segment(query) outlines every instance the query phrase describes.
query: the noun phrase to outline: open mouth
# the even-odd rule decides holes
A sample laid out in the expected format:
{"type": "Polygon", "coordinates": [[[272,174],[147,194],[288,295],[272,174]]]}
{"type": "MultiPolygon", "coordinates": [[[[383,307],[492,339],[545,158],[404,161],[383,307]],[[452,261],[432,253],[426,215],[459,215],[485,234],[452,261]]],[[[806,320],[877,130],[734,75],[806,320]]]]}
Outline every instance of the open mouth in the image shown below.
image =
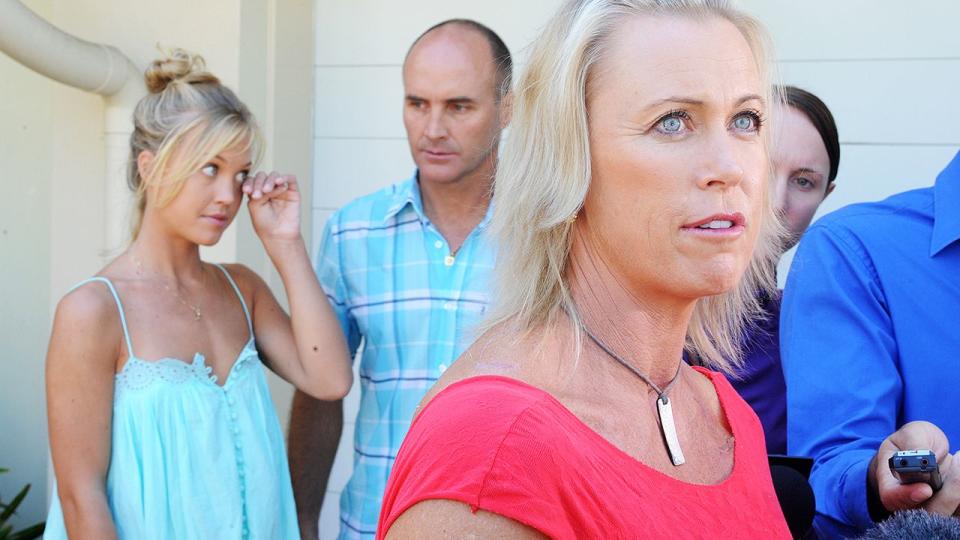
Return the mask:
{"type": "Polygon", "coordinates": [[[682,228],[688,230],[695,230],[711,232],[738,232],[743,230],[745,225],[745,219],[743,215],[739,213],[731,214],[717,214],[698,221],[686,224],[682,228]]]}
{"type": "Polygon", "coordinates": [[[702,229],[728,229],[734,227],[734,222],[730,220],[714,220],[704,224],[700,225],[695,228],[702,229]]]}

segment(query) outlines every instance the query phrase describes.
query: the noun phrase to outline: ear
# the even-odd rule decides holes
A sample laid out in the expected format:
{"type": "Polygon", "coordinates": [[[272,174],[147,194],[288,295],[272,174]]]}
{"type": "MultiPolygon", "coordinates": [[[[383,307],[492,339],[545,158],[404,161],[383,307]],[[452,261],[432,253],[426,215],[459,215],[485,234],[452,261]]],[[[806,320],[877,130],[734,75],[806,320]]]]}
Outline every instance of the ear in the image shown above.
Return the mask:
{"type": "Polygon", "coordinates": [[[505,129],[511,122],[512,118],[514,95],[512,91],[510,91],[501,98],[500,107],[500,130],[505,129]]]}
{"type": "Polygon", "coordinates": [[[824,196],[824,200],[833,192],[836,186],[835,182],[830,182],[825,192],[824,196]]]}
{"type": "Polygon", "coordinates": [[[138,172],[142,182],[147,177],[152,167],[153,161],[155,157],[154,153],[144,150],[139,153],[136,157],[138,172]]]}

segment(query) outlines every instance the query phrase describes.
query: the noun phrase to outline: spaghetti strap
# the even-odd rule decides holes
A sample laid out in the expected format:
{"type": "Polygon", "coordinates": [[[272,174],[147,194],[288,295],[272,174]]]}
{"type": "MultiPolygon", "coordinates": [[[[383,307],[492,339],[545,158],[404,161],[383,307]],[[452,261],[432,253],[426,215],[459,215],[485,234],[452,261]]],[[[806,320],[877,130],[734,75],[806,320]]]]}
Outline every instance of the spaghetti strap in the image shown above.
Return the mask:
{"type": "Polygon", "coordinates": [[[112,295],[117,305],[127,350],[128,357],[135,357],[132,346],[129,332],[122,303],[118,293],[115,287],[109,279],[101,276],[94,276],[78,283],[67,292],[69,293],[85,284],[95,281],[105,283],[112,295]]]}
{"type": "Polygon", "coordinates": [[[254,335],[251,317],[247,305],[239,288],[230,274],[221,264],[215,263],[211,263],[223,272],[238,297],[245,315],[248,327],[250,337],[252,340],[254,335]]]}

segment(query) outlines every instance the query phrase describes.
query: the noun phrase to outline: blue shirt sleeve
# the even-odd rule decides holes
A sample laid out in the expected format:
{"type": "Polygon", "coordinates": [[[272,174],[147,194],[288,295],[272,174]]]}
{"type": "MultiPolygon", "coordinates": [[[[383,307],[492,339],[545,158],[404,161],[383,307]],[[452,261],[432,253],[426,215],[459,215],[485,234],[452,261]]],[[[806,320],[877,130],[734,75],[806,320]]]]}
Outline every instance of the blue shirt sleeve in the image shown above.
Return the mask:
{"type": "Polygon", "coordinates": [[[351,314],[349,302],[349,293],[344,276],[341,244],[334,235],[341,214],[337,211],[326,222],[316,262],[315,272],[322,287],[328,298],[345,336],[351,358],[355,356],[362,338],[356,321],[351,314]]]}
{"type": "Polygon", "coordinates": [[[784,294],[781,315],[781,354],[787,390],[788,418],[788,449],[790,454],[810,456],[816,460],[810,479],[817,501],[818,523],[824,518],[844,528],[864,529],[872,525],[866,502],[866,476],[869,463],[882,441],[897,429],[902,389],[896,343],[882,288],[868,250],[856,235],[835,220],[816,225],[807,232],[793,261],[784,294]]]}

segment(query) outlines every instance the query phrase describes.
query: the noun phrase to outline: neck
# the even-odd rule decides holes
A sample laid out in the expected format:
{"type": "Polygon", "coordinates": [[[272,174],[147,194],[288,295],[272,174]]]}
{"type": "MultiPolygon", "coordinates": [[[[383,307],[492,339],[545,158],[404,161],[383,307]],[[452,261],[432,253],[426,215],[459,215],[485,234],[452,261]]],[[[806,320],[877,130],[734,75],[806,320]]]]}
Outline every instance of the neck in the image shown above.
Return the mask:
{"type": "Polygon", "coordinates": [[[180,281],[201,279],[202,267],[198,245],[181,237],[170,234],[159,225],[146,217],[137,237],[127,250],[143,266],[143,270],[153,274],[180,281]]]}
{"type": "Polygon", "coordinates": [[[442,230],[446,228],[471,230],[483,219],[489,205],[492,191],[495,156],[495,152],[491,152],[480,167],[456,180],[444,182],[433,181],[421,176],[418,181],[425,214],[442,230]]]}
{"type": "Polygon", "coordinates": [[[580,319],[593,335],[624,360],[628,362],[662,389],[673,379],[681,362],[687,327],[696,304],[696,300],[669,298],[652,291],[634,289],[605,262],[595,243],[591,242],[588,228],[581,219],[576,223],[566,276],[580,319]]]}

